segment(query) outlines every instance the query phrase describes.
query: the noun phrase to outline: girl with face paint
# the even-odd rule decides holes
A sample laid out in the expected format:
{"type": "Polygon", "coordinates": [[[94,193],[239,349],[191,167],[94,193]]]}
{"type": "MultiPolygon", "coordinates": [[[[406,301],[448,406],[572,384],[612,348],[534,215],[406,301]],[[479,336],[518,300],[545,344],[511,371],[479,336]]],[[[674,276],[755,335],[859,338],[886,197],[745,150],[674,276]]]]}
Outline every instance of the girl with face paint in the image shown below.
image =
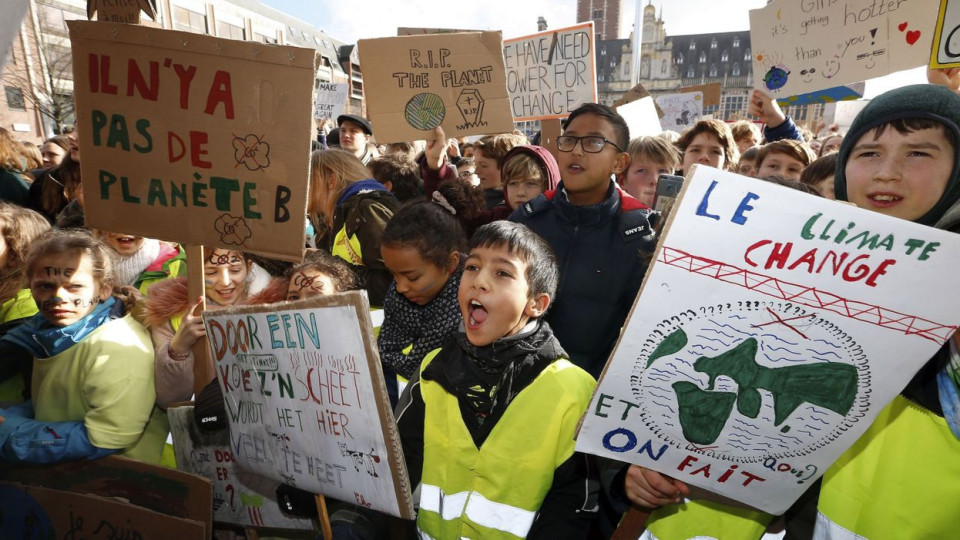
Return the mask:
{"type": "MultiPolygon", "coordinates": [[[[158,405],[165,408],[175,402],[190,400],[193,393],[193,381],[194,359],[192,350],[197,341],[206,334],[200,312],[203,298],[188,298],[187,279],[177,278],[162,281],[147,290],[144,321],[151,330],[156,358],[156,384],[158,405]]],[[[203,261],[207,311],[246,303],[250,291],[251,273],[254,264],[240,251],[221,249],[205,249],[203,261]]]]}
{"type": "Polygon", "coordinates": [[[394,278],[387,292],[384,304],[384,321],[378,337],[378,345],[389,393],[394,405],[399,394],[394,373],[407,380],[419,366],[424,356],[441,345],[459,326],[461,319],[457,298],[457,293],[462,272],[462,253],[466,244],[465,236],[451,206],[442,197],[429,201],[419,201],[405,205],[394,216],[385,229],[381,245],[381,252],[384,262],[394,278]]]}
{"type": "Polygon", "coordinates": [[[46,463],[97,458],[119,452],[128,457],[158,464],[167,430],[164,414],[155,407],[154,378],[154,360],[148,331],[127,312],[123,303],[111,295],[114,279],[112,252],[85,231],[54,231],[34,241],[25,262],[27,282],[39,312],[0,339],[3,362],[8,363],[20,351],[33,358],[31,401],[0,411],[0,461],[46,463]]]}

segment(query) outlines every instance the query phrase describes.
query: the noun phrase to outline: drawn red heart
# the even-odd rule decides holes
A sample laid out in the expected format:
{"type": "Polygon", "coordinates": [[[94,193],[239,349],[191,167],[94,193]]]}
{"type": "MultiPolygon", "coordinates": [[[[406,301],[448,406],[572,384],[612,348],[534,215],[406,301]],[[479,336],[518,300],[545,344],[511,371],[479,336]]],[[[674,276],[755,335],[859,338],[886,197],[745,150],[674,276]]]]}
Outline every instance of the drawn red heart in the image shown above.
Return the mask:
{"type": "Polygon", "coordinates": [[[918,41],[922,33],[918,30],[914,31],[909,31],[906,36],[906,40],[908,44],[912,45],[918,41]]]}
{"type": "Polygon", "coordinates": [[[898,28],[901,32],[905,31],[908,25],[908,23],[906,22],[902,22],[898,27],[898,28]]]}

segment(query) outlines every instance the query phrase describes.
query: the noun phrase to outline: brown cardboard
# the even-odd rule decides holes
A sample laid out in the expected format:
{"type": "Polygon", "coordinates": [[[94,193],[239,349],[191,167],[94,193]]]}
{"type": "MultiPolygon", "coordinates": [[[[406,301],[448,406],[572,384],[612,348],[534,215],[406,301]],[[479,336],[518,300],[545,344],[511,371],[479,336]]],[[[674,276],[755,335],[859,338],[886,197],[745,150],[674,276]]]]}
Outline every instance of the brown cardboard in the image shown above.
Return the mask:
{"type": "Polygon", "coordinates": [[[105,21],[132,24],[140,24],[141,11],[152,19],[156,21],[156,0],[88,0],[87,15],[91,21],[96,13],[98,21],[105,21]]]}
{"type": "Polygon", "coordinates": [[[507,79],[507,89],[510,94],[511,106],[516,121],[556,118],[565,118],[581,104],[597,102],[597,80],[595,62],[593,21],[573,26],[506,40],[503,53],[507,79]]]}
{"type": "MultiPolygon", "coordinates": [[[[625,92],[621,98],[613,102],[613,107],[616,108],[633,102],[651,95],[642,84],[638,84],[626,92],[625,92]]],[[[654,99],[654,106],[656,109],[658,116],[662,118],[664,114],[661,108],[657,106],[654,99]]]]}
{"type": "Polygon", "coordinates": [[[554,157],[559,159],[556,138],[562,134],[562,122],[558,119],[546,119],[541,121],[541,136],[540,145],[549,150],[554,157]]]}
{"type": "Polygon", "coordinates": [[[90,494],[105,497],[118,497],[135,505],[166,515],[198,521],[206,527],[204,537],[209,538],[212,533],[212,484],[207,479],[180,471],[116,456],[111,456],[98,460],[83,460],[52,465],[34,466],[18,464],[5,464],[0,467],[0,477],[7,481],[56,490],[90,494]]]}
{"type": "Polygon", "coordinates": [[[154,539],[202,540],[209,537],[202,522],[162,514],[118,499],[16,484],[0,483],[0,501],[4,510],[3,525],[5,538],[13,538],[16,533],[26,533],[21,538],[125,538],[149,540],[154,539]]]}
{"type": "Polygon", "coordinates": [[[703,103],[704,107],[711,106],[720,106],[721,90],[721,83],[710,83],[708,84],[697,85],[682,87],[673,92],[677,94],[684,93],[699,92],[703,92],[703,103]]]}
{"type": "Polygon", "coordinates": [[[244,250],[297,261],[302,255],[313,110],[313,91],[316,50],[275,46],[123,24],[78,21],[69,23],[73,52],[76,103],[86,224],[93,228],[178,242],[244,250]]]}
{"type": "Polygon", "coordinates": [[[364,75],[368,114],[377,140],[382,143],[429,139],[434,128],[440,126],[448,137],[509,132],[514,129],[506,87],[501,32],[470,32],[462,33],[410,36],[360,40],[358,44],[364,75]]]}

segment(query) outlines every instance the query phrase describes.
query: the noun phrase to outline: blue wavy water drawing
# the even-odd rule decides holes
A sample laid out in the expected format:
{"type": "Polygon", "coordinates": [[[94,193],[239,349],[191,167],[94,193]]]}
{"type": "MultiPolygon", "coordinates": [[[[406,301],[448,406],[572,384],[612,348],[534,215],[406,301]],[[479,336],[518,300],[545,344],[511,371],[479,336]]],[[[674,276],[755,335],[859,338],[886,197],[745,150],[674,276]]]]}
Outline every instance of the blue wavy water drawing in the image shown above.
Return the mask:
{"type": "Polygon", "coordinates": [[[795,346],[799,344],[799,342],[792,342],[785,339],[781,336],[771,333],[766,333],[761,335],[761,337],[770,338],[775,339],[784,343],[788,345],[795,346]]]}
{"type": "Polygon", "coordinates": [[[669,410],[671,413],[676,414],[676,410],[668,404],[659,402],[655,400],[650,401],[656,405],[663,407],[669,410]]]}
{"type": "Polygon", "coordinates": [[[707,346],[700,344],[695,344],[690,347],[691,350],[696,349],[701,349],[707,351],[714,352],[718,352],[721,350],[719,349],[711,346],[707,346]]]}
{"type": "Polygon", "coordinates": [[[808,348],[807,351],[821,356],[831,355],[837,358],[838,359],[842,359],[842,356],[835,352],[831,351],[826,351],[822,352],[820,351],[816,351],[811,348],[808,348]]]}
{"type": "Polygon", "coordinates": [[[730,338],[735,340],[736,336],[725,333],[717,329],[709,328],[704,328],[703,331],[706,332],[713,332],[724,336],[725,337],[730,338]]]}
{"type": "Polygon", "coordinates": [[[771,352],[774,351],[786,351],[791,354],[795,355],[799,355],[802,353],[795,351],[791,350],[784,347],[766,346],[765,348],[769,349],[771,352]]]}
{"type": "Polygon", "coordinates": [[[749,449],[739,445],[733,444],[732,443],[728,445],[732,447],[748,453],[750,451],[749,449]]]}
{"type": "Polygon", "coordinates": [[[746,319],[746,317],[735,314],[731,314],[730,317],[735,319],[742,320],[746,319]]]}
{"type": "Polygon", "coordinates": [[[805,430],[798,430],[798,433],[803,433],[808,435],[811,437],[815,436],[814,435],[812,432],[805,430]]]}
{"type": "Polygon", "coordinates": [[[788,358],[773,358],[766,353],[763,353],[763,356],[772,363],[784,362],[791,363],[805,363],[806,361],[805,359],[801,358],[792,359],[788,358]]]}
{"type": "Polygon", "coordinates": [[[824,425],[830,425],[829,422],[826,421],[820,418],[818,418],[815,416],[811,415],[811,417],[813,420],[818,422],[824,425]]]}
{"type": "Polygon", "coordinates": [[[727,348],[728,348],[732,345],[729,343],[727,343],[719,339],[706,337],[707,336],[696,336],[699,338],[705,339],[709,341],[718,342],[722,345],[727,348]]]}

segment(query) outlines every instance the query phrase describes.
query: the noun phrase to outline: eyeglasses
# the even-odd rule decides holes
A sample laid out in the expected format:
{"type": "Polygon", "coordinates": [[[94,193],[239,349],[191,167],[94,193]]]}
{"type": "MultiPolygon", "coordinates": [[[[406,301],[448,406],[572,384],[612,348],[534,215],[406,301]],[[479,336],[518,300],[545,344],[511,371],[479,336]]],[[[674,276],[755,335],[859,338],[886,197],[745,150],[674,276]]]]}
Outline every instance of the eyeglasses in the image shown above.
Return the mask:
{"type": "Polygon", "coordinates": [[[621,152],[625,151],[612,141],[600,136],[585,136],[581,137],[573,136],[558,136],[556,140],[558,150],[564,152],[569,152],[573,151],[579,141],[584,152],[591,153],[598,153],[602,151],[607,143],[621,152]]]}
{"type": "Polygon", "coordinates": [[[465,170],[458,173],[458,177],[461,179],[467,179],[474,175],[475,173],[474,171],[470,170],[465,170]]]}

